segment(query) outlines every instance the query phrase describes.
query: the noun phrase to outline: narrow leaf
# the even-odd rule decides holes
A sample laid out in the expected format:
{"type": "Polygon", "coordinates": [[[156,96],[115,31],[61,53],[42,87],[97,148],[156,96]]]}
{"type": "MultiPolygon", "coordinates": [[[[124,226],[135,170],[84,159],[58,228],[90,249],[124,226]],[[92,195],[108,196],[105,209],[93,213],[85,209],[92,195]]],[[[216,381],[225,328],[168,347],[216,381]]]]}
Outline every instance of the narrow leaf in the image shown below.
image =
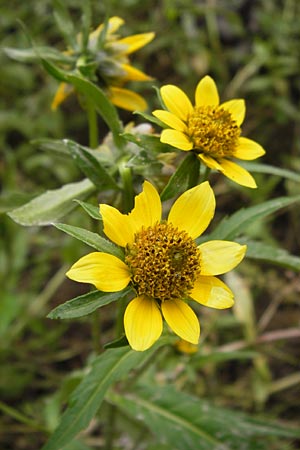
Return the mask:
{"type": "Polygon", "coordinates": [[[271,436],[294,438],[300,436],[300,430],[292,429],[277,423],[271,423],[262,419],[256,419],[241,413],[227,409],[214,406],[208,402],[175,390],[172,386],[157,387],[148,386],[134,393],[122,395],[115,393],[110,393],[110,400],[128,415],[136,420],[140,421],[154,433],[158,441],[168,445],[168,448],[179,450],[238,450],[269,449],[267,439],[271,436]]]}
{"type": "Polygon", "coordinates": [[[96,290],[88,293],[69,300],[66,302],[58,306],[49,313],[47,317],[51,319],[71,319],[81,317],[87,315],[91,313],[97,309],[110,303],[122,299],[132,290],[128,287],[123,290],[118,292],[109,293],[96,290]]]}
{"type": "Polygon", "coordinates": [[[189,153],[185,158],[171,177],[168,183],[161,194],[162,202],[173,197],[179,193],[191,187],[192,180],[198,179],[200,164],[198,160],[193,153],[189,153]]]}
{"type": "Polygon", "coordinates": [[[102,165],[95,157],[95,152],[73,141],[69,140],[64,140],[64,141],[78,168],[82,171],[84,175],[92,181],[98,189],[108,189],[110,188],[119,189],[117,185],[114,180],[102,165]]]}
{"type": "Polygon", "coordinates": [[[261,242],[244,239],[240,239],[238,243],[247,244],[247,250],[246,257],[260,261],[266,262],[290,269],[297,271],[300,271],[300,257],[291,254],[284,249],[278,248],[261,242]]]}
{"type": "Polygon", "coordinates": [[[137,352],[132,350],[128,347],[107,350],[95,359],[89,372],[75,390],[71,396],[69,406],[64,413],[59,425],[42,450],[60,450],[78,434],[82,430],[87,427],[93,417],[100,407],[107,389],[116,381],[121,379],[133,368],[135,368],[153,355],[153,354],[162,343],[158,344],[145,352],[137,352]]]}
{"type": "Polygon", "coordinates": [[[54,8],[54,13],[53,13],[56,23],[66,42],[71,48],[76,48],[77,44],[76,39],[77,32],[76,34],[75,28],[70,15],[66,6],[65,3],[60,0],[52,0],[54,8]]]}
{"type": "Polygon", "coordinates": [[[290,197],[282,197],[265,202],[248,208],[244,208],[238,211],[229,217],[225,217],[209,236],[209,239],[232,239],[242,234],[251,224],[259,219],[265,218],[271,214],[276,212],[281,209],[296,203],[300,201],[300,195],[290,197]]]}
{"type": "Polygon", "coordinates": [[[102,237],[98,234],[82,228],[66,224],[60,223],[52,223],[55,227],[62,231],[83,242],[99,251],[111,254],[121,259],[124,259],[124,255],[122,250],[111,242],[102,237]]]}
{"type": "Polygon", "coordinates": [[[25,226],[32,226],[37,225],[39,226],[51,224],[64,216],[77,206],[73,201],[75,198],[84,199],[94,191],[95,187],[87,178],[79,182],[67,184],[61,188],[47,191],[24,205],[8,213],[9,216],[16,222],[25,226]]]}
{"type": "Polygon", "coordinates": [[[251,172],[262,173],[279,176],[280,177],[289,179],[296,182],[300,182],[300,175],[297,173],[287,169],[284,169],[277,167],[265,164],[256,163],[250,162],[242,162],[241,165],[251,172]]]}
{"type": "Polygon", "coordinates": [[[66,55],[51,47],[43,46],[37,46],[34,48],[21,49],[15,48],[10,48],[8,47],[4,48],[4,52],[11,58],[20,62],[33,62],[37,61],[40,57],[44,58],[48,60],[66,64],[72,64],[74,60],[73,57],[66,55]]]}
{"type": "Polygon", "coordinates": [[[41,57],[41,61],[46,71],[57,79],[73,85],[77,91],[88,99],[95,107],[98,112],[111,130],[115,143],[118,148],[122,148],[126,143],[125,139],[121,135],[123,131],[116,109],[102,89],[83,77],[62,70],[49,61],[41,57]]]}
{"type": "Polygon", "coordinates": [[[86,202],[78,200],[74,200],[89,214],[89,216],[96,220],[102,220],[102,218],[99,211],[99,205],[97,208],[96,206],[86,202]]]}

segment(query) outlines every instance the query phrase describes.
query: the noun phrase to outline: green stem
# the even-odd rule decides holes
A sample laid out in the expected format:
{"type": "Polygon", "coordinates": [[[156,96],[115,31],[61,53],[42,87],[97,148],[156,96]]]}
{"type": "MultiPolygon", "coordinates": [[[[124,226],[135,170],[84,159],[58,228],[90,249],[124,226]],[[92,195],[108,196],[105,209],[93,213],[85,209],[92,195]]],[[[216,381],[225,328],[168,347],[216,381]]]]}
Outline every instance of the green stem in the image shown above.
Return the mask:
{"type": "Polygon", "coordinates": [[[88,99],[86,99],[87,111],[88,118],[89,134],[89,144],[90,148],[96,148],[99,144],[98,128],[97,117],[97,113],[95,108],[91,101],[88,99]]]}
{"type": "Polygon", "coordinates": [[[101,340],[101,329],[100,318],[100,314],[99,310],[97,310],[92,313],[91,318],[91,329],[93,346],[94,352],[99,355],[102,351],[101,340]]]}
{"type": "Polygon", "coordinates": [[[134,205],[134,193],[133,184],[132,173],[131,168],[125,166],[127,161],[122,161],[119,165],[120,176],[121,176],[123,183],[123,205],[124,213],[131,211],[134,205]]]}

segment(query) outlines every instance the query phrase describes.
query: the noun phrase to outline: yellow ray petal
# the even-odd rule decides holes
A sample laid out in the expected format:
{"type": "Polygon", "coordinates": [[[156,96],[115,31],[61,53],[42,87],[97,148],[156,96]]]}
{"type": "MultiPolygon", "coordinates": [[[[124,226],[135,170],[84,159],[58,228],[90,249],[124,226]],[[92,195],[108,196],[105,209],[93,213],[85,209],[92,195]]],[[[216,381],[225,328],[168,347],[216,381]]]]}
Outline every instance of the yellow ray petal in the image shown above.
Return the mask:
{"type": "Polygon", "coordinates": [[[140,296],[132,300],[127,307],[124,316],[124,323],[125,333],[131,347],[137,351],[142,351],[146,350],[153,345],[156,340],[160,337],[163,328],[162,323],[162,316],[157,304],[154,300],[144,296],[140,296]]]}
{"type": "Polygon", "coordinates": [[[169,127],[181,132],[186,133],[187,131],[187,127],[185,123],[175,115],[167,111],[163,110],[156,110],[152,112],[152,114],[164,123],[169,126],[169,127]]]}
{"type": "Polygon", "coordinates": [[[138,111],[143,111],[147,109],[147,104],[145,100],[138,94],[134,92],[127,89],[116,87],[109,87],[109,97],[113,104],[118,107],[131,111],[140,110],[138,111]]]}
{"type": "Polygon", "coordinates": [[[130,280],[130,274],[129,269],[125,263],[116,257],[112,255],[100,252],[93,252],[79,259],[70,269],[66,274],[72,280],[84,283],[89,283],[95,285],[97,289],[106,292],[116,292],[125,288],[128,284],[130,280]]]}
{"type": "Polygon", "coordinates": [[[255,181],[251,174],[248,171],[237,164],[231,161],[224,159],[223,159],[219,161],[221,168],[221,172],[227,177],[240,185],[252,188],[256,188],[257,186],[255,181]]]}
{"type": "Polygon", "coordinates": [[[176,200],[171,209],[168,218],[168,223],[171,223],[180,230],[184,230],[194,239],[201,235],[208,226],[214,214],[215,208],[215,197],[213,191],[208,182],[205,182],[186,191],[176,200]]]}
{"type": "Polygon", "coordinates": [[[232,99],[232,100],[225,102],[220,105],[220,107],[226,110],[231,113],[232,118],[236,121],[237,125],[239,126],[243,123],[245,116],[246,111],[245,102],[243,99],[232,99]]]}
{"type": "Polygon", "coordinates": [[[181,300],[169,300],[162,302],[161,307],[163,315],[167,323],[174,332],[181,338],[193,344],[198,344],[200,333],[200,327],[199,322],[197,317],[191,308],[185,303],[181,300]]]}
{"type": "Polygon", "coordinates": [[[264,155],[265,151],[261,145],[260,145],[256,142],[250,139],[244,137],[240,137],[239,140],[238,146],[235,152],[234,157],[244,160],[252,160],[264,155]]]}
{"type": "Polygon", "coordinates": [[[244,257],[247,247],[246,245],[241,245],[235,242],[218,240],[214,240],[199,245],[198,248],[200,252],[200,269],[201,275],[217,275],[225,273],[229,271],[238,265],[244,257]]]}
{"type": "MultiPolygon", "coordinates": [[[[117,31],[120,27],[120,26],[124,24],[124,20],[121,18],[116,16],[112,16],[114,17],[109,18],[107,26],[107,32],[108,34],[112,34],[117,31]]],[[[89,39],[90,43],[97,40],[99,35],[103,29],[105,24],[101,23],[96,29],[89,34],[89,39]]]]}
{"type": "Polygon", "coordinates": [[[160,197],[157,191],[153,185],[146,180],[143,184],[143,188],[142,192],[135,197],[135,202],[133,210],[128,215],[130,226],[134,233],[138,232],[142,227],[146,228],[154,225],[161,220],[162,211],[162,207],[160,197]]]}
{"type": "Polygon", "coordinates": [[[219,96],[217,88],[215,83],[213,79],[209,76],[205,76],[205,77],[201,79],[196,88],[195,95],[195,102],[197,107],[202,106],[219,106],[219,96]]]}
{"type": "Polygon", "coordinates": [[[103,230],[107,237],[112,241],[121,247],[125,247],[129,243],[133,241],[134,231],[132,230],[131,223],[128,217],[128,215],[120,213],[117,209],[109,205],[101,204],[100,207],[100,213],[102,217],[104,227],[103,230]]]}
{"type": "Polygon", "coordinates": [[[128,64],[123,63],[121,66],[125,73],[122,77],[122,82],[133,81],[148,81],[154,79],[140,70],[128,64]]]}
{"type": "Polygon", "coordinates": [[[227,285],[217,278],[210,276],[199,276],[195,282],[194,286],[190,294],[191,298],[201,304],[212,308],[221,309],[228,308],[232,306],[234,302],[233,298],[233,294],[231,290],[227,286],[227,285]]]}
{"type": "Polygon", "coordinates": [[[163,101],[167,109],[172,113],[178,117],[185,122],[187,121],[189,116],[193,113],[193,107],[189,99],[185,93],[181,89],[176,86],[172,85],[165,85],[160,89],[160,93],[163,101]]]}
{"type": "Polygon", "coordinates": [[[116,43],[119,46],[117,47],[121,46],[125,49],[120,53],[128,55],[132,53],[143,47],[153,40],[154,36],[155,38],[155,33],[151,32],[148,33],[143,33],[129,36],[118,40],[116,43]]]}
{"type": "Polygon", "coordinates": [[[181,150],[186,151],[192,150],[193,146],[193,144],[189,139],[187,135],[182,132],[177,130],[166,129],[162,131],[160,139],[161,142],[164,143],[168,144],[181,150]]]}
{"type": "Polygon", "coordinates": [[[56,110],[59,105],[71,94],[74,92],[74,89],[72,85],[63,82],[61,83],[60,83],[58,88],[56,92],[53,100],[51,104],[51,108],[52,110],[56,110]]]}
{"type": "Polygon", "coordinates": [[[219,170],[221,170],[222,169],[219,163],[213,158],[205,154],[201,153],[197,155],[199,159],[203,161],[206,166],[212,169],[219,170]]]}

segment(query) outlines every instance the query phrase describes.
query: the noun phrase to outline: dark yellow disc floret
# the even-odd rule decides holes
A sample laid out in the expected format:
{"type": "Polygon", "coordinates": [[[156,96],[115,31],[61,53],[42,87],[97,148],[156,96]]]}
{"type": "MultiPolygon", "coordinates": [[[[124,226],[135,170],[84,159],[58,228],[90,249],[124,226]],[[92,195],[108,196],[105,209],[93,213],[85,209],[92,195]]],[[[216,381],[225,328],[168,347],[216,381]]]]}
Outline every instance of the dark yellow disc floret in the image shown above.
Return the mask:
{"type": "Polygon", "coordinates": [[[145,295],[161,301],[179,298],[183,298],[188,295],[194,284],[196,277],[200,270],[200,256],[195,243],[191,237],[184,231],[179,230],[171,224],[165,223],[161,223],[147,228],[143,228],[140,232],[136,233],[133,245],[127,247],[125,260],[131,271],[133,285],[139,295],[145,295]]]}
{"type": "Polygon", "coordinates": [[[196,151],[201,152],[217,159],[220,158],[234,156],[241,130],[234,119],[232,117],[230,112],[218,106],[202,106],[200,107],[195,107],[193,112],[189,118],[188,125],[189,135],[193,142],[196,151]]]}

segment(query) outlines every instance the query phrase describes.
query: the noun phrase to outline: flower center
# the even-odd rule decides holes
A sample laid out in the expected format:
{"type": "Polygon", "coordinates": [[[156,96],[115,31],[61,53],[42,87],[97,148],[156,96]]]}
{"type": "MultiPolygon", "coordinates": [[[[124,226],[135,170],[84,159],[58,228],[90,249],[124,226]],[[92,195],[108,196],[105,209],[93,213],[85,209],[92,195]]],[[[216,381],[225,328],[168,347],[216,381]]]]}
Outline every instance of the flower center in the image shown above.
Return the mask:
{"type": "Polygon", "coordinates": [[[194,284],[196,277],[200,270],[200,256],[196,245],[192,238],[184,231],[180,231],[171,224],[166,223],[162,223],[143,229],[135,235],[134,243],[130,246],[126,248],[126,254],[125,261],[128,265],[132,274],[132,282],[139,296],[140,295],[146,295],[161,301],[178,298],[182,298],[188,295],[194,284]]]}
{"type": "Polygon", "coordinates": [[[229,112],[221,107],[207,106],[202,106],[200,107],[195,107],[193,112],[188,121],[189,134],[193,141],[196,151],[205,153],[212,157],[217,158],[229,157],[233,156],[237,145],[241,130],[229,112]]]}

